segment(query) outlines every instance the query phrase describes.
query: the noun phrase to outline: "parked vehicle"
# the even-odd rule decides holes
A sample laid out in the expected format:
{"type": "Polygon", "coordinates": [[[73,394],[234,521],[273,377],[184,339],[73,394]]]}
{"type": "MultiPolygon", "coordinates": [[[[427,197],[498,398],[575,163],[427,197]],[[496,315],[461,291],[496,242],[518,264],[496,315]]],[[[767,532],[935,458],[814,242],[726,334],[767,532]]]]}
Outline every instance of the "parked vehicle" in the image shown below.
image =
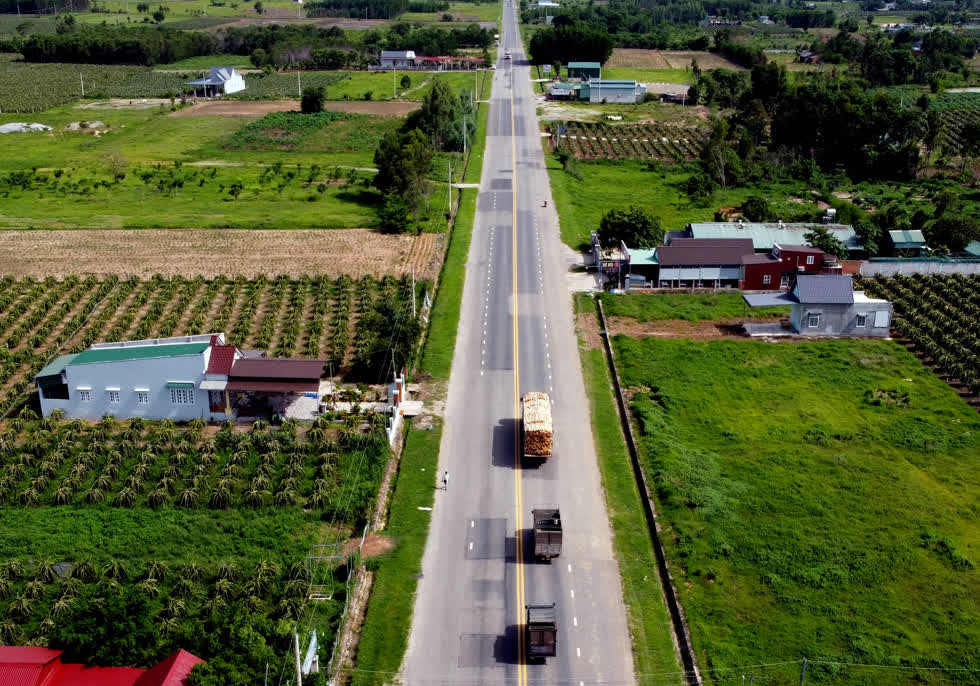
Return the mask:
{"type": "Polygon", "coordinates": [[[540,659],[557,656],[556,650],[557,628],[555,603],[548,604],[534,604],[526,605],[526,624],[525,631],[528,659],[540,659]]]}
{"type": "Polygon", "coordinates": [[[505,53],[505,59],[510,60],[512,59],[511,53],[509,51],[505,53]]]}
{"type": "Polygon", "coordinates": [[[552,455],[553,433],[550,396],[543,392],[528,392],[521,398],[522,448],[524,457],[531,459],[546,459],[552,455]]]}
{"type": "Polygon", "coordinates": [[[539,506],[532,509],[534,540],[534,558],[551,560],[561,554],[563,532],[559,508],[553,506],[539,506]]]}

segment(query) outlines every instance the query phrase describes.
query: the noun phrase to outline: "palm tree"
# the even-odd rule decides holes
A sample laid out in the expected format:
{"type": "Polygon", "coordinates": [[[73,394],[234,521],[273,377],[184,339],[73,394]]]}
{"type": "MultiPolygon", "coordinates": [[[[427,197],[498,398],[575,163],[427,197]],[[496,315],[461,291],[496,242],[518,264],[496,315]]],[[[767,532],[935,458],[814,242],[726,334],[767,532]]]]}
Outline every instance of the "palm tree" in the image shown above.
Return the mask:
{"type": "Polygon", "coordinates": [[[102,569],[102,574],[103,578],[119,582],[122,582],[126,580],[128,576],[128,571],[125,566],[124,563],[118,560],[110,560],[102,569]]]}
{"type": "Polygon", "coordinates": [[[124,507],[132,507],[135,502],[136,496],[136,492],[130,487],[123,487],[116,496],[113,502],[114,505],[124,507]]]}
{"type": "Polygon", "coordinates": [[[147,563],[145,574],[146,578],[165,579],[169,571],[168,565],[164,562],[156,560],[152,560],[147,563]]]}
{"type": "Polygon", "coordinates": [[[4,598],[8,597],[12,588],[12,583],[10,579],[5,576],[0,576],[0,598],[4,598]]]}
{"type": "Polygon", "coordinates": [[[54,581],[57,575],[55,569],[55,563],[49,558],[43,558],[38,561],[35,569],[34,578],[44,583],[50,583],[54,581]]]}
{"type": "Polygon", "coordinates": [[[198,504],[199,496],[198,491],[193,487],[182,490],[178,497],[178,504],[185,507],[194,507],[198,504]]]}
{"type": "Polygon", "coordinates": [[[76,563],[72,568],[71,573],[71,577],[83,581],[93,581],[96,577],[97,571],[95,566],[89,558],[83,558],[76,563]]]}
{"type": "Polygon", "coordinates": [[[54,601],[51,607],[51,614],[54,616],[59,616],[71,609],[75,598],[63,596],[54,601]]]}
{"type": "Polygon", "coordinates": [[[23,595],[31,599],[36,599],[43,596],[45,589],[45,584],[38,580],[32,580],[25,583],[23,591],[23,595]]]}
{"type": "Polygon", "coordinates": [[[209,505],[214,509],[224,509],[230,504],[231,496],[230,490],[219,485],[213,490],[209,499],[209,505]]]}
{"type": "Polygon", "coordinates": [[[110,475],[104,472],[93,481],[92,488],[100,490],[109,490],[112,485],[112,479],[110,475]]]}
{"type": "Polygon", "coordinates": [[[211,615],[215,614],[223,610],[227,605],[227,601],[223,596],[215,594],[209,597],[203,602],[202,607],[205,613],[211,615]]]}
{"type": "Polygon", "coordinates": [[[195,589],[195,585],[193,581],[183,576],[181,576],[176,579],[171,588],[171,594],[184,598],[188,598],[193,595],[195,589]]]}
{"type": "Polygon", "coordinates": [[[168,492],[166,488],[158,487],[150,492],[147,497],[147,502],[150,507],[155,509],[161,507],[167,502],[168,496],[168,492]]]}
{"type": "Polygon", "coordinates": [[[136,588],[142,593],[150,598],[154,598],[158,596],[160,592],[158,579],[151,577],[149,577],[137,583],[136,588]]]}
{"type": "Polygon", "coordinates": [[[18,624],[9,619],[5,619],[0,624],[0,644],[9,646],[19,644],[18,637],[18,624]]]}
{"type": "Polygon", "coordinates": [[[180,576],[195,581],[197,581],[203,578],[204,572],[203,568],[198,564],[194,562],[188,562],[181,567],[180,576]]]}
{"type": "Polygon", "coordinates": [[[33,604],[30,598],[24,595],[20,595],[13,599],[8,608],[8,612],[11,616],[16,617],[21,619],[25,619],[30,616],[33,610],[33,604]]]}
{"type": "Polygon", "coordinates": [[[171,596],[166,601],[162,614],[165,614],[168,618],[172,618],[176,619],[182,617],[186,614],[186,605],[183,599],[171,596]]]}
{"type": "Polygon", "coordinates": [[[253,488],[247,491],[246,491],[243,497],[246,505],[253,508],[258,508],[265,505],[266,498],[269,493],[267,490],[262,490],[253,488]]]}

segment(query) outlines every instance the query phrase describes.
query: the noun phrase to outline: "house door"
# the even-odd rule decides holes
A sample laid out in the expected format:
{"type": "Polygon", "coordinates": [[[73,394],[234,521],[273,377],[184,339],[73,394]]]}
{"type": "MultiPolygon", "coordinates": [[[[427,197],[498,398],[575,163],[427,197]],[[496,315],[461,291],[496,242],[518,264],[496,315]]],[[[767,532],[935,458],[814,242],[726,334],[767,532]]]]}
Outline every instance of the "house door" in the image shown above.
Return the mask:
{"type": "Polygon", "coordinates": [[[789,276],[786,274],[782,274],[780,281],[780,289],[787,289],[789,285],[789,276]]]}
{"type": "Polygon", "coordinates": [[[210,390],[209,393],[209,404],[211,412],[225,412],[224,392],[220,391],[210,390]]]}

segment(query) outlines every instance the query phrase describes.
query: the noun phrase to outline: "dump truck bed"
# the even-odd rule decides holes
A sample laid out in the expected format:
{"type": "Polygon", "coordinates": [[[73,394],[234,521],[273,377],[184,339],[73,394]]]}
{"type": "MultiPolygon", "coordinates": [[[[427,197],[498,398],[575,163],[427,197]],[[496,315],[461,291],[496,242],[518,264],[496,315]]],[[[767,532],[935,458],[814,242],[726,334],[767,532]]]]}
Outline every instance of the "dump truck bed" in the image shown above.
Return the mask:
{"type": "Polygon", "coordinates": [[[554,602],[549,604],[540,604],[526,605],[526,615],[527,619],[526,634],[528,656],[534,658],[552,657],[556,655],[556,648],[557,628],[556,619],[557,615],[554,602]]]}
{"type": "Polygon", "coordinates": [[[558,508],[553,506],[537,506],[532,511],[534,526],[534,553],[536,558],[545,559],[551,559],[560,555],[562,546],[563,533],[560,512],[558,508]]]}

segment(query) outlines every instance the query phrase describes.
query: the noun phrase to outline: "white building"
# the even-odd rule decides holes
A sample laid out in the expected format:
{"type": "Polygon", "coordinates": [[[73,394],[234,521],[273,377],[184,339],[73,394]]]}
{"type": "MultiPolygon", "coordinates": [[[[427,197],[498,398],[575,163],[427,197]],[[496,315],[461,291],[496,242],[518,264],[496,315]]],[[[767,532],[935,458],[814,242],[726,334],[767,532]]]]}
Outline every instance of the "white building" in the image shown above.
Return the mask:
{"type": "Polygon", "coordinates": [[[97,344],[80,353],[59,356],[36,375],[42,413],[45,417],[58,408],[69,417],[96,419],[109,415],[125,418],[170,419],[184,421],[199,418],[215,421],[238,417],[272,414],[288,415],[300,405],[308,406],[311,414],[318,410],[320,378],[325,361],[266,358],[225,344],[221,333],[97,344]]]}
{"type": "Polygon", "coordinates": [[[205,97],[220,95],[226,95],[242,91],[246,88],[243,76],[232,67],[211,67],[209,75],[186,83],[186,85],[195,86],[195,93],[199,87],[203,87],[205,97]]]}
{"type": "Polygon", "coordinates": [[[410,68],[416,66],[416,55],[413,51],[410,50],[406,51],[382,51],[380,57],[380,68],[388,70],[402,68],[410,68]]]}

